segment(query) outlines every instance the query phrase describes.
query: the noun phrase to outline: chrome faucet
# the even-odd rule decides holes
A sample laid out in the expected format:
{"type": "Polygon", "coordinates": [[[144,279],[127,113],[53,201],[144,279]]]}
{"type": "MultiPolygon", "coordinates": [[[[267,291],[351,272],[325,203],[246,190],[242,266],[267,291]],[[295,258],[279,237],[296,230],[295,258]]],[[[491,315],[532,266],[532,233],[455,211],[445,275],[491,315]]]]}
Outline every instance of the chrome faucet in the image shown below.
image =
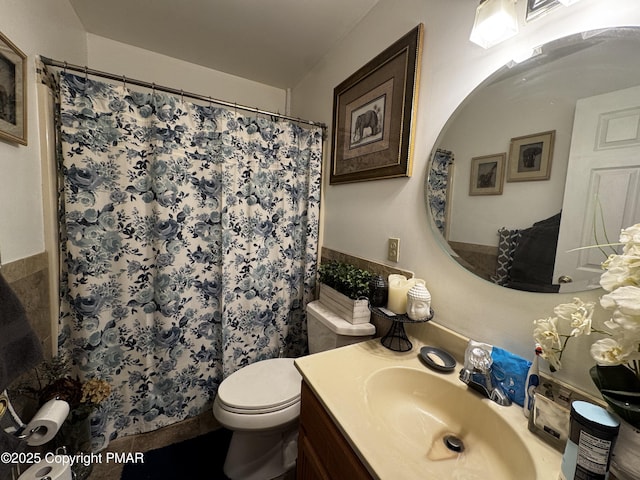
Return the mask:
{"type": "Polygon", "coordinates": [[[511,401],[502,389],[500,385],[494,385],[491,376],[493,360],[489,352],[481,347],[473,347],[466,355],[464,368],[460,372],[459,377],[461,381],[493,401],[503,406],[511,405],[511,401]]]}

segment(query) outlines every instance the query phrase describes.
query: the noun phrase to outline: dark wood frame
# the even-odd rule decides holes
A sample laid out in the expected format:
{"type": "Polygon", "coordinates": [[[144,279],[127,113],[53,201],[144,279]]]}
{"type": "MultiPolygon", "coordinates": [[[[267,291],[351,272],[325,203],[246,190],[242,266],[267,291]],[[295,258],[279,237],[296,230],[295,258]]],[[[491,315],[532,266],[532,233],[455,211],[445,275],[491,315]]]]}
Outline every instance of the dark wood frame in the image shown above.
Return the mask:
{"type": "Polygon", "coordinates": [[[413,147],[413,122],[416,106],[424,24],[420,24],[340,84],[334,90],[332,152],[330,184],[347,183],[395,177],[411,176],[413,147]]]}
{"type": "Polygon", "coordinates": [[[27,104],[26,81],[26,55],[4,35],[0,32],[0,138],[27,146],[27,104]]]}

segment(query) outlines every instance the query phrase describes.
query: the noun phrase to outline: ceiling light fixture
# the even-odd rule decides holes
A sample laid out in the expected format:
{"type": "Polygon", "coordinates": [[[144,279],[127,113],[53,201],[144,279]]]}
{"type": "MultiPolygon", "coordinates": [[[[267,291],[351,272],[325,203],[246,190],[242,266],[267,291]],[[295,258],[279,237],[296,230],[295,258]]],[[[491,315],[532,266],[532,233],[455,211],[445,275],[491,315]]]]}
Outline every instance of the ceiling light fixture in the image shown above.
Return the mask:
{"type": "Polygon", "coordinates": [[[573,4],[578,2],[580,0],[558,0],[560,3],[566,6],[569,6],[573,4]]]}
{"type": "Polygon", "coordinates": [[[481,0],[476,12],[475,22],[470,37],[470,41],[479,45],[484,48],[489,48],[517,34],[518,32],[518,25],[515,6],[515,0],[481,0]]]}

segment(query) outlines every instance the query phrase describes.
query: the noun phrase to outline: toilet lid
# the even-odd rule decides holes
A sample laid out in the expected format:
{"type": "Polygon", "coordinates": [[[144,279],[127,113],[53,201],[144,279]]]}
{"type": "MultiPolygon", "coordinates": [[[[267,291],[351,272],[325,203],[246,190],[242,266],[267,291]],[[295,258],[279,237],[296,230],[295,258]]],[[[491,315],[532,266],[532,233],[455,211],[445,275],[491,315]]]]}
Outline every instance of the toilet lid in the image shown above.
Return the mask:
{"type": "Polygon", "coordinates": [[[220,402],[224,405],[226,409],[257,413],[279,410],[287,407],[299,401],[301,392],[301,384],[302,378],[294,365],[294,358],[276,358],[259,361],[238,370],[228,377],[220,384],[217,395],[220,402]]]}

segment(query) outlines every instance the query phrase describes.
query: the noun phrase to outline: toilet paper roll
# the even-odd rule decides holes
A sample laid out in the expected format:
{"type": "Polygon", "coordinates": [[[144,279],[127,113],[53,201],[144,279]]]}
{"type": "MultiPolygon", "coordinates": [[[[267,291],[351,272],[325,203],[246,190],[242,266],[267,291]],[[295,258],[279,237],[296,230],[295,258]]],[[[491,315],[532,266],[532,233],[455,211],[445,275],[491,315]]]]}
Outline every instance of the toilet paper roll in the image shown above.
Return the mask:
{"type": "Polygon", "coordinates": [[[23,433],[27,435],[26,440],[28,445],[33,446],[39,446],[44,444],[51,440],[56,435],[69,413],[69,405],[65,400],[52,399],[45,403],[38,411],[32,419],[27,425],[23,433]]]}
{"type": "MultiPolygon", "coordinates": [[[[72,473],[70,465],[70,462],[56,462],[43,460],[35,464],[34,464],[18,477],[18,480],[44,480],[48,478],[51,480],[72,480],[72,473]]],[[[55,456],[56,458],[60,458],[60,456],[55,456]]]]}

